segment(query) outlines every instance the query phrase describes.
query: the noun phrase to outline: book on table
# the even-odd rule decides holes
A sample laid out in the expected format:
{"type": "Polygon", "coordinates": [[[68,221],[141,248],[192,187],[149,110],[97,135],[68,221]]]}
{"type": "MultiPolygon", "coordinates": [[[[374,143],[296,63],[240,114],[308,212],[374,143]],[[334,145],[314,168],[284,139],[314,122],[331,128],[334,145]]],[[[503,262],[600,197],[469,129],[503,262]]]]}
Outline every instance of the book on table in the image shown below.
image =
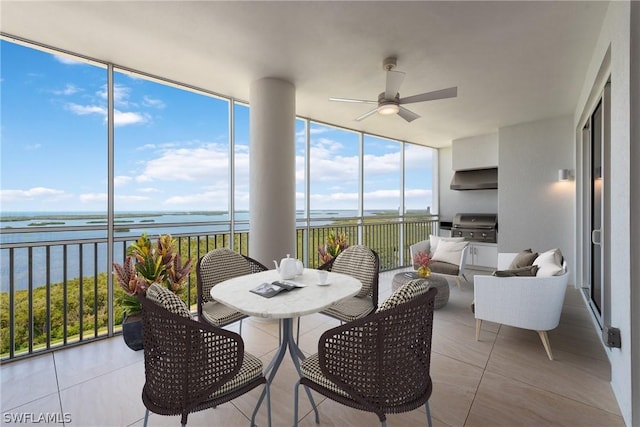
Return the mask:
{"type": "Polygon", "coordinates": [[[284,280],[279,281],[267,282],[262,283],[258,286],[250,291],[263,297],[270,298],[284,291],[288,291],[293,289],[305,287],[306,285],[292,281],[284,280]]]}

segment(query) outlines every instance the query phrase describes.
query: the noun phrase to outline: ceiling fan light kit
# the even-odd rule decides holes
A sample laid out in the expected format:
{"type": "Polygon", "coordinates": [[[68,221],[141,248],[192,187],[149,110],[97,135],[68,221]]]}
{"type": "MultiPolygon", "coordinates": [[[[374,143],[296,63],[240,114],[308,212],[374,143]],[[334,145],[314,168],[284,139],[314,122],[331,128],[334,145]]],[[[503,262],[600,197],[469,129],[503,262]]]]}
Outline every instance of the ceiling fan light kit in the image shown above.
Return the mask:
{"type": "Polygon", "coordinates": [[[377,112],[382,115],[388,115],[397,114],[399,111],[399,107],[397,104],[389,103],[390,104],[385,104],[381,105],[377,108],[377,112]]]}
{"type": "Polygon", "coordinates": [[[398,92],[406,74],[395,70],[397,63],[397,58],[393,57],[383,59],[383,68],[386,72],[386,84],[385,91],[380,94],[377,101],[345,98],[329,98],[330,101],[357,103],[377,104],[377,107],[363,114],[354,120],[360,121],[372,115],[376,112],[381,115],[390,115],[397,114],[409,123],[421,116],[401,106],[405,104],[457,97],[457,87],[453,87],[436,91],[424,93],[403,98],[400,97],[398,92]]]}

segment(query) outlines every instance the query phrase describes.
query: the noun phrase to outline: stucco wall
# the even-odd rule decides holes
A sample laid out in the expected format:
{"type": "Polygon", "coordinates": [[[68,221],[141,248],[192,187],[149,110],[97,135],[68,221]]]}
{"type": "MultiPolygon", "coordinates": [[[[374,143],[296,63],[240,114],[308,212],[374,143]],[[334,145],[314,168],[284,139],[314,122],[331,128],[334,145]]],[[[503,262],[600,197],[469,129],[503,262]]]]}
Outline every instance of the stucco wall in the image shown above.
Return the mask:
{"type": "MultiPolygon", "coordinates": [[[[610,3],[594,52],[585,76],[585,80],[574,116],[574,131],[578,136],[584,122],[584,117],[593,109],[594,95],[598,93],[610,74],[611,78],[611,146],[608,154],[610,167],[604,174],[605,190],[609,195],[605,203],[605,233],[603,237],[605,244],[605,282],[610,288],[610,299],[604,303],[604,323],[621,329],[622,349],[609,349],[607,353],[611,364],[611,383],[627,426],[640,426],[640,406],[632,404],[640,399],[633,395],[632,382],[638,383],[638,369],[632,369],[634,361],[638,363],[637,345],[631,346],[632,317],[631,312],[637,313],[640,307],[631,305],[631,261],[632,245],[630,233],[631,207],[631,139],[630,81],[639,77],[630,73],[631,5],[626,0],[610,3]]],[[[583,244],[578,234],[577,245],[583,244]]],[[[577,137],[576,147],[582,143],[577,137]]]]}
{"type": "Polygon", "coordinates": [[[575,180],[558,182],[558,169],[574,169],[574,155],[573,122],[571,116],[557,118],[499,128],[498,211],[500,222],[500,238],[498,244],[498,252],[517,252],[531,247],[534,251],[543,251],[559,247],[567,261],[571,273],[575,270],[574,241],[574,222],[575,180]]]}

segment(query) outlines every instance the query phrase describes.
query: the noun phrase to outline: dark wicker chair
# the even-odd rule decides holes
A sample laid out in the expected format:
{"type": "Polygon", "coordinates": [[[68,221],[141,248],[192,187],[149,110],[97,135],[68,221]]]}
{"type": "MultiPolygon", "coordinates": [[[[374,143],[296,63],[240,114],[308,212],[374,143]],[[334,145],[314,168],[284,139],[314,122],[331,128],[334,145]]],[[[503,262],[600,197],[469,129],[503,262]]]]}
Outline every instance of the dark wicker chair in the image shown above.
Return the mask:
{"type": "Polygon", "coordinates": [[[298,389],[302,384],[333,400],[350,407],[377,414],[382,426],[386,426],[386,414],[411,411],[425,404],[428,424],[432,426],[428,401],[432,392],[432,383],[430,375],[430,364],[434,301],[437,290],[433,288],[422,294],[392,308],[386,309],[328,330],[320,337],[317,354],[307,358],[301,365],[302,377],[295,386],[294,426],[298,421],[298,389]]]}
{"type": "Polygon", "coordinates": [[[247,256],[242,255],[227,248],[218,248],[209,252],[199,259],[196,271],[197,275],[197,305],[198,319],[218,327],[222,327],[240,320],[240,335],[242,330],[242,319],[249,317],[212,299],[210,293],[211,288],[222,281],[243,275],[255,273],[269,269],[259,262],[247,256]]]}
{"type": "Polygon", "coordinates": [[[189,413],[217,406],[240,396],[262,384],[266,386],[268,419],[271,426],[271,416],[269,386],[263,374],[263,368],[260,359],[244,351],[244,342],[239,334],[181,316],[173,313],[145,297],[141,296],[144,342],[145,382],[142,393],[142,399],[146,409],[144,423],[146,427],[150,411],[162,415],[181,415],[181,424],[185,427],[189,413]]]}
{"type": "Polygon", "coordinates": [[[319,269],[346,274],[359,279],[362,283],[363,287],[361,292],[357,295],[353,297],[347,298],[332,305],[321,313],[346,322],[364,317],[377,309],[378,303],[379,261],[379,257],[377,253],[368,247],[361,245],[355,245],[349,247],[342,252],[335,258],[319,267],[319,269]]]}

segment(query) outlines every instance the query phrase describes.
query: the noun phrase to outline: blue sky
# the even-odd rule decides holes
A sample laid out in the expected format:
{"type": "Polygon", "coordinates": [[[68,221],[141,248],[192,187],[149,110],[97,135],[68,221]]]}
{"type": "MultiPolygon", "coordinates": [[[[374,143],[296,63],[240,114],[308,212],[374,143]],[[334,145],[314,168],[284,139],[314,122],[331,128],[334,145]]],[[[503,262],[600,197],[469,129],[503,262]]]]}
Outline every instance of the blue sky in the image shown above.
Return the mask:
{"type": "MultiPolygon", "coordinates": [[[[1,40],[0,180],[0,211],[106,211],[107,183],[107,150],[106,101],[107,71],[102,65],[80,62],[1,40]]],[[[115,78],[115,211],[141,211],[228,210],[229,141],[228,105],[226,101],[116,71],[115,78]]],[[[311,123],[311,209],[357,209],[359,148],[357,133],[311,123]]],[[[400,146],[397,142],[365,136],[365,209],[398,209],[400,194],[400,146]]],[[[408,144],[406,150],[406,206],[411,209],[425,209],[431,198],[431,150],[408,144]]],[[[235,198],[236,210],[246,210],[249,206],[249,111],[248,106],[236,105],[235,198]]],[[[296,136],[298,208],[304,207],[304,180],[305,136],[304,121],[298,119],[296,136]]]]}

